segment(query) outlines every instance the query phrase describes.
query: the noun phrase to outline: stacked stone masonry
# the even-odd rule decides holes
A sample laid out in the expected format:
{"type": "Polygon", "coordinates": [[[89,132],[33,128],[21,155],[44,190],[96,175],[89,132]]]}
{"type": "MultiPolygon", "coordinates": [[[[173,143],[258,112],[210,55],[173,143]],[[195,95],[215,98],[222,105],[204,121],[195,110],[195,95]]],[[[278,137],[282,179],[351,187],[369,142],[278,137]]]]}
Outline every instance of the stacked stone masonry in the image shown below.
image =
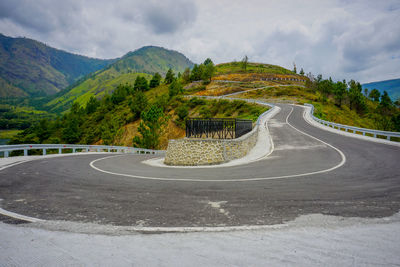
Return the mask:
{"type": "Polygon", "coordinates": [[[168,165],[183,166],[189,166],[208,165],[219,164],[243,157],[255,146],[258,136],[258,125],[252,131],[241,137],[236,139],[205,139],[185,138],[177,140],[169,140],[168,146],[164,163],[168,165]]]}

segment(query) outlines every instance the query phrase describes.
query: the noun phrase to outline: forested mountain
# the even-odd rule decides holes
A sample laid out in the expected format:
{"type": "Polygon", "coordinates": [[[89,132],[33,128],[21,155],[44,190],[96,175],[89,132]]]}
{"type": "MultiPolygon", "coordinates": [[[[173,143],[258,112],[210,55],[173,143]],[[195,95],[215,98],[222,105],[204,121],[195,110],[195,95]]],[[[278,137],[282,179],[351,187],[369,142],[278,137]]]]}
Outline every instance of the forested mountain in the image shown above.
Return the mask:
{"type": "Polygon", "coordinates": [[[388,94],[394,101],[400,98],[400,79],[391,79],[393,80],[389,80],[374,82],[363,84],[363,88],[368,88],[370,92],[371,90],[376,89],[380,91],[382,94],[385,90],[388,94]]]}
{"type": "Polygon", "coordinates": [[[100,97],[111,92],[120,84],[133,84],[137,76],[140,75],[149,79],[151,74],[159,73],[164,76],[169,69],[176,73],[182,72],[187,68],[191,68],[194,64],[182,54],[176,51],[168,50],[164,48],[152,46],[148,46],[139,49],[133,52],[128,53],[110,66],[91,75],[79,83],[76,84],[67,89],[47,104],[48,109],[55,112],[61,112],[67,110],[75,101],[84,106],[91,96],[100,97]]]}
{"type": "Polygon", "coordinates": [[[115,61],[91,58],[70,53],[50,47],[40,42],[26,38],[13,38],[0,34],[0,97],[45,96],[55,94],[85,75],[103,68],[115,61]]]}

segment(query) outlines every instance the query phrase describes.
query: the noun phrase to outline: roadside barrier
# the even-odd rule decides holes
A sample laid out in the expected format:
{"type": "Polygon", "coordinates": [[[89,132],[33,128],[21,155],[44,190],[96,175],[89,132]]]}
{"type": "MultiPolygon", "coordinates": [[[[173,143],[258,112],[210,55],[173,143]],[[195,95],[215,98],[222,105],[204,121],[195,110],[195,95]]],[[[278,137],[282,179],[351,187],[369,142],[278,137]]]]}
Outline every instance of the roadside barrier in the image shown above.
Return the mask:
{"type": "Polygon", "coordinates": [[[163,150],[156,150],[139,148],[119,146],[93,145],[86,145],[64,144],[20,144],[16,145],[0,145],[0,152],[4,152],[4,157],[6,158],[10,156],[10,152],[15,151],[23,151],[25,156],[29,156],[29,150],[42,150],[42,155],[46,155],[48,150],[57,150],[58,154],[62,154],[66,150],[70,150],[74,153],[85,152],[114,152],[118,153],[141,154],[163,154],[166,152],[163,150]]]}
{"type": "Polygon", "coordinates": [[[332,128],[356,134],[361,134],[365,136],[368,136],[376,138],[379,138],[386,137],[384,138],[392,142],[391,137],[398,138],[400,139],[400,132],[396,132],[384,131],[370,129],[364,128],[360,128],[336,123],[323,120],[318,118],[314,116],[314,106],[311,104],[307,104],[306,102],[305,106],[307,106],[311,107],[311,117],[316,121],[322,124],[332,128]]]}

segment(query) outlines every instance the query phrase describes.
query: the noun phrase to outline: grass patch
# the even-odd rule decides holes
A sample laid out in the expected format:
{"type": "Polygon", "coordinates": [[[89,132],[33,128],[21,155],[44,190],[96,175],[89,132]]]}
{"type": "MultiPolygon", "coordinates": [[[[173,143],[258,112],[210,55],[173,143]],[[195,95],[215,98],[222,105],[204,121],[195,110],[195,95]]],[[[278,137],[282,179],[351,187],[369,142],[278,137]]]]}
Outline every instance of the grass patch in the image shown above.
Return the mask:
{"type": "Polygon", "coordinates": [[[18,133],[22,132],[22,130],[18,130],[12,129],[14,130],[0,130],[0,139],[10,139],[17,135],[18,133]]]}

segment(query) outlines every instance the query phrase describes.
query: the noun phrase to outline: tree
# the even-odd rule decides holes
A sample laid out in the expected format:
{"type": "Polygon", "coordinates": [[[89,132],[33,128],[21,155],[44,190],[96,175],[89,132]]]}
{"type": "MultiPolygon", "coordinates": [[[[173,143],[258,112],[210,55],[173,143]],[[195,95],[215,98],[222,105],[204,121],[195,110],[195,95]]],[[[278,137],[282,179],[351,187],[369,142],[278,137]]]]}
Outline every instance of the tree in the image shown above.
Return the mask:
{"type": "Polygon", "coordinates": [[[297,70],[295,62],[293,62],[294,67],[293,70],[294,73],[297,74],[297,70]]]}
{"type": "Polygon", "coordinates": [[[123,85],[121,84],[117,86],[117,87],[113,92],[111,96],[111,100],[114,105],[116,105],[120,103],[125,100],[125,99],[130,92],[129,92],[130,90],[128,89],[130,89],[128,85],[123,85]]]}
{"type": "Polygon", "coordinates": [[[381,97],[381,99],[380,103],[378,107],[383,115],[390,115],[391,107],[392,109],[393,104],[387,92],[385,91],[384,91],[381,97]]]}
{"type": "Polygon", "coordinates": [[[160,74],[159,73],[155,73],[151,80],[150,81],[149,87],[152,88],[154,88],[160,85],[161,81],[161,77],[162,78],[160,74]]]}
{"type": "Polygon", "coordinates": [[[369,98],[371,99],[375,102],[379,102],[379,100],[381,96],[380,92],[376,89],[373,89],[369,94],[369,98]]]}
{"type": "Polygon", "coordinates": [[[163,117],[164,114],[162,109],[156,105],[152,105],[148,111],[142,113],[142,120],[139,125],[138,130],[142,137],[136,136],[134,137],[133,142],[135,146],[144,148],[153,149],[157,149],[159,145],[159,139],[162,132],[162,128],[166,121],[163,117]]]}
{"type": "Polygon", "coordinates": [[[191,70],[190,80],[192,81],[196,81],[200,80],[202,75],[201,70],[199,67],[199,65],[195,64],[193,67],[192,72],[191,70]]]}
{"type": "Polygon", "coordinates": [[[141,76],[137,76],[136,80],[135,78],[134,89],[136,91],[145,91],[149,90],[149,87],[148,82],[146,78],[141,76]]]}
{"type": "Polygon", "coordinates": [[[248,57],[249,56],[245,55],[241,62],[242,69],[245,71],[247,70],[248,62],[248,57]]]}
{"type": "Polygon", "coordinates": [[[369,92],[368,88],[364,88],[364,93],[365,97],[368,97],[369,93],[369,92]]]}
{"type": "Polygon", "coordinates": [[[182,81],[185,85],[186,84],[190,82],[190,69],[188,68],[186,68],[183,73],[182,76],[182,81]]]}
{"type": "Polygon", "coordinates": [[[51,134],[50,127],[49,123],[47,119],[42,119],[37,126],[36,131],[36,135],[39,139],[39,143],[43,143],[43,141],[48,139],[49,138],[51,134]]]}
{"type": "Polygon", "coordinates": [[[327,96],[333,93],[334,89],[334,84],[331,78],[327,79],[329,80],[324,80],[320,81],[317,85],[317,89],[325,96],[327,96]]]}
{"type": "Polygon", "coordinates": [[[347,86],[345,82],[346,81],[342,82],[339,81],[334,84],[333,94],[334,93],[335,102],[336,102],[335,104],[340,107],[345,96],[346,92],[347,86]]]}
{"type": "Polygon", "coordinates": [[[174,96],[179,94],[183,92],[183,87],[181,83],[177,80],[174,80],[169,86],[169,97],[172,98],[174,96]]]}
{"type": "Polygon", "coordinates": [[[205,80],[211,81],[211,79],[214,73],[215,69],[214,64],[210,58],[207,58],[204,62],[204,70],[202,74],[202,79],[205,80]]]}
{"type": "Polygon", "coordinates": [[[394,103],[394,105],[398,108],[400,108],[400,97],[398,98],[397,99],[394,103]]]}
{"type": "Polygon", "coordinates": [[[398,115],[392,117],[393,127],[394,125],[394,131],[400,132],[400,113],[396,114],[398,115]]]}
{"type": "Polygon", "coordinates": [[[75,101],[72,105],[70,109],[70,114],[78,115],[82,115],[84,112],[83,108],[80,107],[79,103],[75,101]]]}
{"type": "Polygon", "coordinates": [[[132,100],[129,105],[131,110],[134,115],[134,119],[140,118],[142,112],[146,110],[148,105],[148,101],[146,96],[145,95],[142,91],[138,91],[134,93],[133,100],[132,100]]]}
{"type": "Polygon", "coordinates": [[[204,62],[203,64],[205,65],[212,64],[214,65],[212,60],[209,58],[207,58],[204,62]]]}
{"type": "Polygon", "coordinates": [[[87,102],[85,110],[87,114],[90,114],[95,112],[100,105],[100,103],[97,99],[96,97],[92,96],[91,96],[88,102],[87,102]]]}
{"type": "Polygon", "coordinates": [[[66,123],[66,127],[63,129],[62,134],[62,138],[66,143],[71,144],[77,143],[80,139],[81,134],[81,130],[79,126],[79,122],[77,118],[75,116],[71,116],[67,121],[66,123]]]}
{"type": "Polygon", "coordinates": [[[118,131],[123,124],[123,122],[119,117],[115,118],[111,113],[107,113],[105,117],[100,126],[101,139],[105,145],[113,145],[114,143],[115,138],[118,131]]]}
{"type": "Polygon", "coordinates": [[[299,73],[300,75],[304,76],[305,73],[302,67],[299,73]]]}
{"type": "Polygon", "coordinates": [[[357,111],[362,113],[365,112],[366,108],[365,98],[362,93],[362,87],[360,83],[353,80],[352,79],[349,83],[349,92],[348,92],[350,103],[350,109],[356,109],[357,111]]]}
{"type": "Polygon", "coordinates": [[[167,72],[165,78],[165,84],[168,84],[172,83],[175,79],[175,75],[172,70],[171,67],[167,72]]]}

